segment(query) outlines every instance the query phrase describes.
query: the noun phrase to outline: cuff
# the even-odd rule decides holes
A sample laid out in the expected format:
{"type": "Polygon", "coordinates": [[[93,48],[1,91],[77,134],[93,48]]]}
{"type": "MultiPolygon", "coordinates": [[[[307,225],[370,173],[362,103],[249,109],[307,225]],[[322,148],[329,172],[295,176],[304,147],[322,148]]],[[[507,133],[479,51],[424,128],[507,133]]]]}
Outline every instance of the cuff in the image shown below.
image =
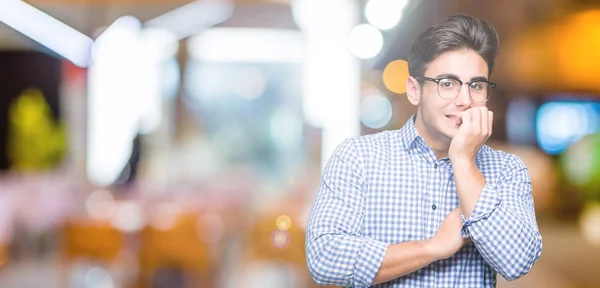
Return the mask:
{"type": "Polygon", "coordinates": [[[361,249],[356,258],[354,276],[355,274],[354,285],[356,287],[370,287],[381,266],[388,246],[387,244],[370,239],[366,239],[361,249]]]}
{"type": "Polygon", "coordinates": [[[497,208],[501,203],[501,199],[498,195],[496,189],[487,184],[486,184],[482,190],[477,202],[470,217],[466,218],[462,212],[460,216],[463,222],[461,233],[464,238],[469,238],[470,236],[468,229],[472,224],[479,221],[483,219],[487,219],[497,208]]]}

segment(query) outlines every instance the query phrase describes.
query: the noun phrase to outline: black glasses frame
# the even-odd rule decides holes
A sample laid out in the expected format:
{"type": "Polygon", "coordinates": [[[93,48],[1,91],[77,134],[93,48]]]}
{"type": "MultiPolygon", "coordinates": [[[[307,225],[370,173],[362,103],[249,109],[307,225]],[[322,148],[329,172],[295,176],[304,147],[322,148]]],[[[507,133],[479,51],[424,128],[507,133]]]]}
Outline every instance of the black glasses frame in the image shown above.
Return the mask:
{"type": "MultiPolygon", "coordinates": [[[[488,83],[492,89],[496,87],[496,84],[492,82],[485,80],[479,80],[464,82],[462,80],[454,78],[442,77],[444,78],[432,78],[424,76],[422,77],[415,77],[419,82],[423,82],[428,81],[436,83],[437,85],[438,96],[439,96],[444,99],[454,99],[460,94],[460,90],[458,90],[458,93],[452,98],[448,98],[442,97],[440,92],[439,89],[439,85],[441,81],[446,80],[451,80],[459,82],[461,87],[465,84],[469,86],[473,83],[488,83]]],[[[475,102],[481,103],[485,103],[490,99],[492,92],[492,90],[490,90],[485,101],[478,101],[474,99],[471,97],[471,100],[475,102]]],[[[469,96],[471,96],[471,91],[470,89],[469,92],[469,96]]]]}

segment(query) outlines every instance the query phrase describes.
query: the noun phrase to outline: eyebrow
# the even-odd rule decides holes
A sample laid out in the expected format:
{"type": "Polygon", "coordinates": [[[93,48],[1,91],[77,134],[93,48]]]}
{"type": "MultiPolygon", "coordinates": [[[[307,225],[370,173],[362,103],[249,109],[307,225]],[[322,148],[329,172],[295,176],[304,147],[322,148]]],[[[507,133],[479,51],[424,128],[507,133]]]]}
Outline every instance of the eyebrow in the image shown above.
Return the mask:
{"type": "MultiPolygon", "coordinates": [[[[449,73],[442,73],[444,74],[437,75],[436,78],[446,78],[460,80],[460,78],[456,75],[449,73]]],[[[470,79],[470,82],[479,81],[487,81],[489,80],[485,77],[481,76],[477,76],[470,79]]]]}

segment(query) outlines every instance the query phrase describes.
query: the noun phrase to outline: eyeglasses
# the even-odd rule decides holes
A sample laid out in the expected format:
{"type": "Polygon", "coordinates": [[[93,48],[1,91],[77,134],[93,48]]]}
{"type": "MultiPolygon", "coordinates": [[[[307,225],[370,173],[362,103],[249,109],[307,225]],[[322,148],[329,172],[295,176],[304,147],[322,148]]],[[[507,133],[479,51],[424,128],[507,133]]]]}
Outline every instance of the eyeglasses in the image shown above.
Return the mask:
{"type": "Polygon", "coordinates": [[[429,81],[437,83],[437,89],[440,97],[446,99],[455,99],[460,93],[461,88],[463,84],[467,84],[469,89],[469,95],[474,102],[483,103],[488,101],[492,93],[492,89],[496,87],[496,84],[485,80],[479,80],[467,82],[464,82],[458,79],[450,78],[440,78],[419,77],[415,78],[420,82],[429,81]]]}

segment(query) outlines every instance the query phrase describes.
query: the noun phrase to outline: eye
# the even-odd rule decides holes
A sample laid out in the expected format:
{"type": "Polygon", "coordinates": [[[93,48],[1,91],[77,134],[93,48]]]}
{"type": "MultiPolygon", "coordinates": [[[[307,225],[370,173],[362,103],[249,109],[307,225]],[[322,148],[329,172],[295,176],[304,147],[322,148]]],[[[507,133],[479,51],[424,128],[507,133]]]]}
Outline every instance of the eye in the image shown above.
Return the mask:
{"type": "Polygon", "coordinates": [[[441,79],[439,83],[440,87],[447,89],[452,88],[457,86],[457,83],[455,83],[456,81],[448,79],[441,79]]]}
{"type": "Polygon", "coordinates": [[[470,84],[470,89],[477,91],[479,91],[484,90],[485,86],[488,83],[480,82],[473,82],[471,83],[470,84]]]}

